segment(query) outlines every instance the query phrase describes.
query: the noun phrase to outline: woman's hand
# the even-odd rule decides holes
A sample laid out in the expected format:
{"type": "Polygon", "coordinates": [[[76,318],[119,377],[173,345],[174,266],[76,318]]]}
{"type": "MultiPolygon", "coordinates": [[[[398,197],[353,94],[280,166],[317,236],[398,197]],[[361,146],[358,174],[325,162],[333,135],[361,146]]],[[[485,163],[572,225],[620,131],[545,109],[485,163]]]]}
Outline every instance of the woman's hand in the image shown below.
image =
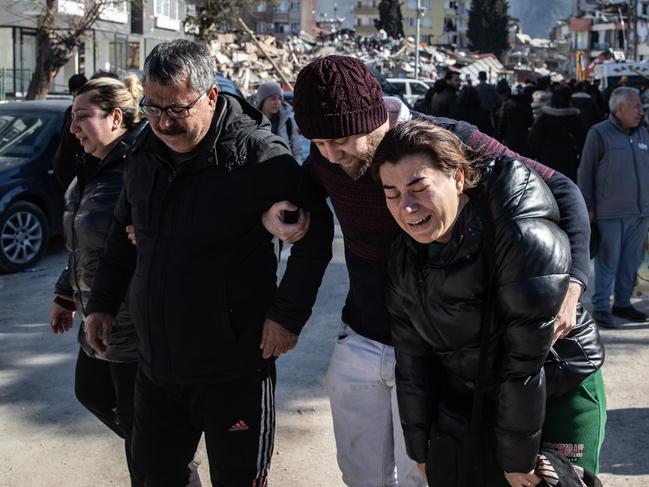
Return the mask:
{"type": "Polygon", "coordinates": [[[74,311],[69,310],[53,301],[50,313],[49,323],[54,334],[61,334],[70,330],[73,326],[74,311]]]}
{"type": "Polygon", "coordinates": [[[424,463],[418,463],[417,466],[417,468],[424,479],[426,479],[427,478],[426,473],[426,464],[424,463]]]}
{"type": "Polygon", "coordinates": [[[530,487],[538,485],[542,480],[535,474],[534,470],[527,473],[508,472],[504,472],[505,477],[507,481],[511,487],[530,487]]]}
{"type": "Polygon", "coordinates": [[[556,317],[552,342],[553,346],[556,342],[556,341],[566,336],[576,325],[577,313],[577,307],[583,288],[581,283],[572,281],[569,284],[567,292],[560,309],[556,317]]]}

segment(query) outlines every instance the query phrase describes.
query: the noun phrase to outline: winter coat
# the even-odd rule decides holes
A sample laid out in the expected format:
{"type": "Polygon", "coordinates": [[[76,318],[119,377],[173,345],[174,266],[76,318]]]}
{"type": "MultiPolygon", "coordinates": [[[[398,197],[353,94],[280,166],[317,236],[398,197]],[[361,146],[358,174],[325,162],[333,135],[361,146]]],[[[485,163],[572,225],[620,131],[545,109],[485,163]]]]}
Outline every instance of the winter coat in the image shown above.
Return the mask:
{"type": "Polygon", "coordinates": [[[481,132],[492,137],[494,136],[495,131],[490,113],[486,110],[479,106],[477,107],[468,108],[462,107],[458,107],[456,113],[457,119],[467,122],[478,127],[481,132]]]}
{"type": "Polygon", "coordinates": [[[306,156],[303,149],[303,138],[300,134],[293,116],[293,111],[290,105],[284,102],[283,102],[277,115],[278,119],[276,123],[271,119],[274,134],[280,136],[289,145],[292,155],[298,162],[302,163],[306,156]]]}
{"type": "Polygon", "coordinates": [[[78,161],[75,165],[77,174],[65,193],[65,204],[63,218],[64,236],[69,255],[68,265],[59,278],[55,288],[56,294],[67,295],[70,290],[82,322],[78,335],[78,340],[85,353],[89,356],[115,362],[137,362],[137,336],[125,303],[121,303],[113,321],[109,347],[104,353],[98,354],[89,346],[86,340],[83,324],[87,316],[87,307],[93,281],[113,219],[114,209],[122,188],[126,154],[129,147],[146,126],[146,122],[142,122],[126,134],[103,160],[98,160],[87,154],[77,154],[78,161]]]}
{"type": "Polygon", "coordinates": [[[116,209],[115,222],[96,276],[88,309],[115,314],[129,284],[128,305],[140,339],[139,367],[152,381],[180,385],[217,383],[253,373],[274,359],[262,359],[260,348],[264,320],[269,319],[298,334],[309,317],[323,275],[331,256],[333,225],[331,214],[324,200],[291,156],[285,143],[271,132],[268,120],[256,109],[240,98],[220,92],[210,128],[189,158],[175,165],[164,143],[147,129],[129,152],[123,190],[116,209]],[[271,236],[262,225],[261,216],[274,202],[288,200],[312,213],[310,228],[305,237],[292,246],[286,270],[279,286],[276,282],[277,261],[271,236]],[[130,244],[123,228],[132,219],[137,239],[137,248],[130,244]]]}
{"type": "Polygon", "coordinates": [[[529,156],[528,132],[534,120],[532,112],[530,97],[524,95],[511,95],[503,106],[501,115],[498,126],[498,133],[501,135],[504,145],[508,147],[513,151],[524,156],[529,156]]]}
{"type": "Polygon", "coordinates": [[[478,93],[481,100],[482,108],[488,112],[491,115],[498,111],[502,104],[502,101],[494,85],[484,82],[480,82],[474,87],[478,93]]]}
{"type": "Polygon", "coordinates": [[[628,132],[624,130],[614,115],[610,115],[607,120],[593,126],[588,133],[585,142],[578,174],[578,182],[588,209],[595,212],[596,219],[635,217],[649,217],[649,189],[646,184],[649,179],[649,133],[643,125],[628,132]]]}
{"type": "Polygon", "coordinates": [[[432,90],[429,105],[428,114],[439,117],[453,118],[457,118],[457,103],[458,95],[457,91],[442,80],[443,84],[436,83],[429,91],[432,90]]]}
{"type": "Polygon", "coordinates": [[[582,122],[582,126],[585,134],[593,125],[603,120],[603,114],[595,102],[589,94],[581,92],[572,94],[571,101],[572,106],[579,109],[579,116],[582,122]]]}
{"type": "Polygon", "coordinates": [[[408,453],[416,461],[422,463],[426,460],[428,439],[437,399],[464,407],[471,404],[479,363],[481,317],[488,284],[494,282],[495,316],[489,334],[487,403],[495,418],[496,456],[502,469],[511,472],[526,472],[532,470],[539,449],[546,401],[546,379],[543,367],[553,334],[553,320],[561,305],[569,282],[570,248],[568,239],[558,226],[559,214],[555,201],[547,187],[533,171],[515,159],[499,158],[478,187],[465,191],[470,199],[456,221],[451,239],[435,257],[428,258],[427,248],[404,234],[394,243],[389,263],[388,306],[392,319],[397,361],[397,390],[401,419],[408,453]],[[486,262],[483,250],[483,225],[493,225],[495,262],[486,262]],[[478,207],[487,205],[491,221],[483,221],[478,207]]]}
{"type": "Polygon", "coordinates": [[[577,170],[585,136],[578,108],[555,108],[546,106],[542,108],[542,113],[535,121],[529,133],[529,140],[531,155],[540,162],[568,176],[571,180],[576,182],[577,170]]]}

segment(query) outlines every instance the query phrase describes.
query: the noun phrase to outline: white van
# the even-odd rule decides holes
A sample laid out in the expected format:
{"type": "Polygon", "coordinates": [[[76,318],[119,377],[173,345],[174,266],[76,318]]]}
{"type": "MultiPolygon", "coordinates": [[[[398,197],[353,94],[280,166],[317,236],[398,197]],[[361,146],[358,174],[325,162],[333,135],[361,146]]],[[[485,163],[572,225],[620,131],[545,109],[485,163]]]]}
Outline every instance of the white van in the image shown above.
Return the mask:
{"type": "Polygon", "coordinates": [[[387,81],[391,83],[399,92],[405,101],[412,107],[418,100],[423,98],[430,87],[428,84],[420,80],[404,78],[387,78],[387,81]]]}

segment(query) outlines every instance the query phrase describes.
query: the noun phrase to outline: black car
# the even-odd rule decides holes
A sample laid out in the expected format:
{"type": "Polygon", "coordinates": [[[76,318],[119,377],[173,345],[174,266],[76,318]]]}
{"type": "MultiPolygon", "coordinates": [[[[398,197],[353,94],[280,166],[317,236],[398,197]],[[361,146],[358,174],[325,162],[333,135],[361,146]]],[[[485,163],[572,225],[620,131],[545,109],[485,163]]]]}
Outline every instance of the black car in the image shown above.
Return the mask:
{"type": "Polygon", "coordinates": [[[44,254],[50,237],[62,232],[63,191],[53,174],[52,159],[56,151],[65,111],[70,105],[70,100],[43,100],[0,104],[0,272],[13,272],[29,268],[39,261],[44,254]]]}

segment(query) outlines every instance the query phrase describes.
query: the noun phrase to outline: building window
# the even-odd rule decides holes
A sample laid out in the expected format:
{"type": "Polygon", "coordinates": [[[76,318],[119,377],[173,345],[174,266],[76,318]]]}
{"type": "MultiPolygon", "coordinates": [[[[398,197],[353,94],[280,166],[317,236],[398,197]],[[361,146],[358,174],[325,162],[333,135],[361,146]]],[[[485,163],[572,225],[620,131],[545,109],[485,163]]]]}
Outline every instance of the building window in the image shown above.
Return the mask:
{"type": "Polygon", "coordinates": [[[267,10],[267,4],[265,1],[257,4],[256,9],[257,12],[266,12],[267,10]]]}
{"type": "Polygon", "coordinates": [[[432,21],[430,17],[424,17],[422,20],[422,26],[425,28],[431,28],[432,26],[432,21]]]}
{"type": "Polygon", "coordinates": [[[299,34],[301,29],[301,26],[299,22],[295,22],[291,23],[291,32],[297,34],[299,34]]]}
{"type": "Polygon", "coordinates": [[[154,13],[156,17],[163,17],[175,19],[178,18],[178,4],[177,0],[154,0],[154,13]]]}
{"type": "Polygon", "coordinates": [[[413,17],[408,17],[407,20],[407,24],[409,28],[413,28],[416,27],[416,19],[413,17]]]}
{"type": "Polygon", "coordinates": [[[416,0],[409,0],[407,3],[407,9],[412,10],[416,10],[417,8],[417,4],[416,0]]]}
{"type": "Polygon", "coordinates": [[[297,12],[301,11],[300,6],[300,2],[298,1],[293,1],[291,2],[290,3],[290,11],[297,12]]]}
{"type": "Polygon", "coordinates": [[[286,1],[280,1],[275,4],[274,8],[274,12],[285,13],[289,11],[290,3],[286,1]]]}

